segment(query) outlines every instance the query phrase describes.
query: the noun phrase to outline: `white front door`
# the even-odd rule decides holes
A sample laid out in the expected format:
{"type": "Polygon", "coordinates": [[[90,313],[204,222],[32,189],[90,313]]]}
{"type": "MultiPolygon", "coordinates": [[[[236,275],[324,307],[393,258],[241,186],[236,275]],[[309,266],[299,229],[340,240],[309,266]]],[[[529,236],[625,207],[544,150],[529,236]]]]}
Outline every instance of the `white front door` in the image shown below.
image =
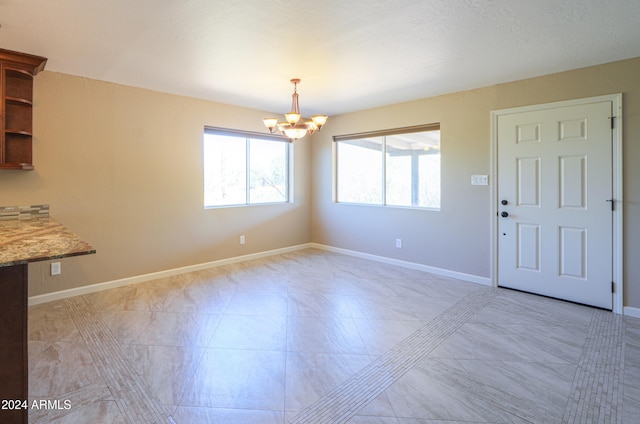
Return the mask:
{"type": "Polygon", "coordinates": [[[546,106],[539,110],[502,114],[497,117],[498,179],[497,197],[498,225],[498,285],[612,310],[612,218],[612,101],[600,101],[592,103],[561,107],[546,106]]]}

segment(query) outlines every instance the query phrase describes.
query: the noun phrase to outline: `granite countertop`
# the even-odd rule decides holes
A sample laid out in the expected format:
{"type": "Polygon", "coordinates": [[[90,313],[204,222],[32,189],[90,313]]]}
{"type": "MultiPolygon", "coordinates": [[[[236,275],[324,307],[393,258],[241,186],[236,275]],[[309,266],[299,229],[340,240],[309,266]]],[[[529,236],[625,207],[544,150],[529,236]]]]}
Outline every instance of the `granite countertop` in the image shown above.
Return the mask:
{"type": "Polygon", "coordinates": [[[16,219],[0,220],[0,267],[18,265],[34,262],[96,253],[95,249],[72,232],[52,218],[48,217],[35,217],[24,219],[16,219]]]}

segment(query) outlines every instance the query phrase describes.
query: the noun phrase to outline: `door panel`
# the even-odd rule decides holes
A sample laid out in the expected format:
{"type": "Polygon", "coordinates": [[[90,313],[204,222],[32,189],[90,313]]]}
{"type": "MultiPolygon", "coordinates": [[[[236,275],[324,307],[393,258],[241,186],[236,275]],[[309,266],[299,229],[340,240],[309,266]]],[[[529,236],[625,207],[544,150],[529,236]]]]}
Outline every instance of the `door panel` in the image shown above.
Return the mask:
{"type": "Polygon", "coordinates": [[[518,269],[522,269],[534,271],[540,271],[540,225],[517,223],[517,233],[518,243],[517,247],[518,251],[518,269]]]}
{"type": "Polygon", "coordinates": [[[581,228],[559,227],[560,250],[559,254],[560,260],[560,269],[559,276],[578,278],[583,280],[587,280],[586,269],[587,233],[587,229],[581,228]]]}
{"type": "Polygon", "coordinates": [[[565,156],[559,158],[559,166],[560,170],[559,177],[560,203],[559,208],[571,208],[586,209],[586,202],[587,182],[586,178],[587,162],[587,158],[584,154],[577,156],[565,156]]]}
{"type": "Polygon", "coordinates": [[[612,218],[611,205],[606,201],[612,198],[612,133],[610,125],[612,102],[604,101],[594,103],[499,115],[497,123],[499,220],[498,225],[498,285],[610,309],[612,308],[612,218]]]}
{"type": "Polygon", "coordinates": [[[533,158],[517,158],[517,206],[540,207],[540,157],[535,157],[533,158]]]}

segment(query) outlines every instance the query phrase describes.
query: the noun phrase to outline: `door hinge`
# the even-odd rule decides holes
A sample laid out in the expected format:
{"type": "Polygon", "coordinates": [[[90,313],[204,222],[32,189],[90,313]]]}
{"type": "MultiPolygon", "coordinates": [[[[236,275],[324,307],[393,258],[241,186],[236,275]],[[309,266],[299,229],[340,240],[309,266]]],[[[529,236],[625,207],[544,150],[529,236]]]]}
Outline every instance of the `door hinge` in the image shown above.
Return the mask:
{"type": "Polygon", "coordinates": [[[615,127],[615,118],[617,117],[613,116],[609,118],[611,123],[611,129],[614,129],[615,127]]]}
{"type": "Polygon", "coordinates": [[[611,284],[611,292],[614,293],[615,293],[615,282],[612,281],[611,284]]]}

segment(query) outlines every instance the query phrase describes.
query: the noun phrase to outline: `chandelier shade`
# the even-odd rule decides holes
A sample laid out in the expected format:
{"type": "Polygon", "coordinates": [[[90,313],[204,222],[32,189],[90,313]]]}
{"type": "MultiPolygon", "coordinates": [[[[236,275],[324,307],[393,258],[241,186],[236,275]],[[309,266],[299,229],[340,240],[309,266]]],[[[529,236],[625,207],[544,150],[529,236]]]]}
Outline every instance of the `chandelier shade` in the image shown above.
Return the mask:
{"type": "Polygon", "coordinates": [[[324,115],[318,115],[312,116],[310,120],[306,120],[301,116],[297,91],[297,85],[301,80],[296,78],[290,80],[294,85],[294,91],[292,95],[292,104],[290,113],[284,113],[285,121],[280,122],[278,118],[269,117],[263,119],[263,123],[269,130],[272,133],[279,131],[292,141],[302,138],[308,133],[311,134],[316,131],[320,130],[322,126],[326,123],[328,116],[324,115]]]}

